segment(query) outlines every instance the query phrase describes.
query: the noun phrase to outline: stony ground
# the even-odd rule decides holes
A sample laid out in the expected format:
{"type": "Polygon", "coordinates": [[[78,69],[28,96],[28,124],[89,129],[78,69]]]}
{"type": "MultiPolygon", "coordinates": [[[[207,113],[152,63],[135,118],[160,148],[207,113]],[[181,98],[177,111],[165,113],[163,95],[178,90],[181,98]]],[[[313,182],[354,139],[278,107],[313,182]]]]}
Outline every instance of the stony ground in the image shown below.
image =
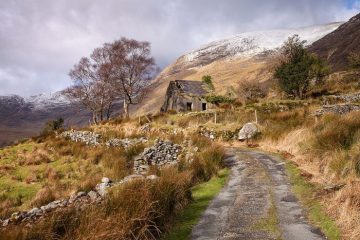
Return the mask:
{"type": "Polygon", "coordinates": [[[304,216],[302,208],[291,191],[291,187],[285,172],[283,163],[277,158],[258,151],[250,151],[238,149],[228,149],[228,153],[227,164],[231,167],[232,171],[228,184],[212,202],[203,215],[199,223],[194,228],[192,232],[191,239],[201,240],[212,239],[242,239],[250,240],[257,239],[262,240],[273,239],[296,240],[320,240],[325,239],[319,230],[310,225],[304,216]]]}

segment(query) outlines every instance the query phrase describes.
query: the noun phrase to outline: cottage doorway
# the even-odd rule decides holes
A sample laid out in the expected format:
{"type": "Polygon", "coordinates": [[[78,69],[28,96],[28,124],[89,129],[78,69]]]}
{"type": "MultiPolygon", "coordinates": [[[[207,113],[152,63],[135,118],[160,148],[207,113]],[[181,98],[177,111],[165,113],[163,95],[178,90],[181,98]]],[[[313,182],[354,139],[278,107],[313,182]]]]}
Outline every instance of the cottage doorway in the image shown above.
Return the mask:
{"type": "Polygon", "coordinates": [[[207,103],[202,103],[202,110],[205,111],[207,110],[207,103]]]}
{"type": "Polygon", "coordinates": [[[192,111],[192,104],[193,106],[192,102],[187,102],[187,111],[192,111]]]}

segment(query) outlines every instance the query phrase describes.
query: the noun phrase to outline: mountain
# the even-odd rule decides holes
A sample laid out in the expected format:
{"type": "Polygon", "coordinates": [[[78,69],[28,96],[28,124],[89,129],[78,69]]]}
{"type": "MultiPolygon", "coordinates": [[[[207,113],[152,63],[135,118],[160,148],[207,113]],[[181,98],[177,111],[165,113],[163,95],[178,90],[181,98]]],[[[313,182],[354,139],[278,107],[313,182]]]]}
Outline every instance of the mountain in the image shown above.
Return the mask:
{"type": "Polygon", "coordinates": [[[319,40],[314,42],[309,48],[309,50],[317,54],[328,61],[331,65],[333,71],[343,70],[347,69],[348,63],[347,58],[351,52],[360,52],[360,14],[358,14],[342,25],[337,29],[319,40]]]}
{"type": "Polygon", "coordinates": [[[203,75],[211,75],[218,93],[223,93],[236,90],[239,83],[244,80],[254,81],[258,81],[266,85],[271,79],[271,75],[268,69],[271,62],[272,53],[278,49],[291,35],[298,34],[309,45],[337,29],[342,23],[338,22],[329,24],[306,27],[295,29],[289,29],[243,33],[220,40],[209,43],[180,57],[173,63],[164,69],[159,75],[155,81],[152,89],[148,94],[144,102],[139,108],[133,109],[133,114],[137,115],[158,112],[162,104],[168,84],[171,80],[179,79],[194,80],[200,80],[203,75]]]}
{"type": "Polygon", "coordinates": [[[61,117],[65,119],[65,124],[69,126],[77,125],[83,125],[87,123],[91,117],[90,113],[80,105],[69,102],[59,91],[55,93],[51,93],[41,94],[25,98],[17,95],[0,96],[0,147],[5,145],[15,140],[26,137],[30,137],[38,134],[43,127],[46,121],[56,119],[61,117]]]}

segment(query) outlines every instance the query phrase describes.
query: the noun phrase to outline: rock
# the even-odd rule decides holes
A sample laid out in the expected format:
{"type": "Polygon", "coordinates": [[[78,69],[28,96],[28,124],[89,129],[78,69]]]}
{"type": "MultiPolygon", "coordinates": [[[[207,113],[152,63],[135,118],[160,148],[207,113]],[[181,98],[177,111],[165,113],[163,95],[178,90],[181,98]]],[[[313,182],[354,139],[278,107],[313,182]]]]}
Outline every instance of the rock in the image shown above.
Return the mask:
{"type": "Polygon", "coordinates": [[[324,188],[325,191],[330,192],[337,191],[344,187],[346,185],[344,184],[340,184],[334,185],[336,184],[331,184],[325,187],[324,188]]]}
{"type": "Polygon", "coordinates": [[[134,174],[146,174],[150,166],[162,166],[166,164],[177,163],[177,158],[181,151],[181,146],[177,144],[173,144],[170,140],[163,141],[156,138],[155,145],[149,148],[145,148],[142,154],[136,157],[134,161],[134,174]]]}
{"type": "Polygon", "coordinates": [[[295,196],[291,195],[288,195],[286,196],[282,198],[281,197],[281,201],[286,202],[296,202],[297,200],[295,196]]]}
{"type": "Polygon", "coordinates": [[[255,137],[260,131],[258,127],[255,123],[246,123],[241,129],[239,132],[239,137],[237,138],[241,141],[247,140],[255,137]]]}
{"type": "Polygon", "coordinates": [[[2,226],[5,227],[9,224],[9,219],[7,219],[3,221],[2,226]]]}
{"type": "Polygon", "coordinates": [[[99,183],[101,184],[97,184],[95,188],[98,194],[103,197],[104,196],[106,195],[107,191],[106,189],[109,187],[108,185],[104,183],[99,183]]]}
{"type": "Polygon", "coordinates": [[[91,201],[91,202],[95,202],[95,201],[99,200],[100,196],[97,192],[93,191],[91,191],[86,195],[88,195],[91,201]]]}
{"type": "Polygon", "coordinates": [[[151,180],[155,180],[159,178],[158,176],[154,175],[150,175],[146,177],[146,179],[151,180]]]}
{"type": "Polygon", "coordinates": [[[103,177],[101,181],[103,183],[107,184],[111,182],[112,181],[108,178],[106,177],[103,177]]]}
{"type": "Polygon", "coordinates": [[[31,209],[28,213],[29,216],[31,217],[35,216],[39,216],[42,215],[42,210],[38,208],[34,207],[36,208],[31,209]]]}
{"type": "Polygon", "coordinates": [[[135,180],[140,180],[146,178],[142,175],[138,174],[132,174],[134,175],[130,175],[124,178],[123,181],[126,182],[132,181],[135,180]]]}

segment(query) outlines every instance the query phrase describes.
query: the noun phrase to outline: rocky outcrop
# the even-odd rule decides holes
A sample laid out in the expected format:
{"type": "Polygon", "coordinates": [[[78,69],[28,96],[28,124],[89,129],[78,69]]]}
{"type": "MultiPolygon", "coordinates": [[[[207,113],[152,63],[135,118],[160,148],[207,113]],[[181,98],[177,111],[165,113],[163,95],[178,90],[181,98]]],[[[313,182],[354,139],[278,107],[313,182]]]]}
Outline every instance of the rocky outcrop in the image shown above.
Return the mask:
{"type": "Polygon", "coordinates": [[[239,132],[238,140],[243,141],[254,138],[256,135],[260,133],[260,129],[258,128],[257,124],[253,123],[246,123],[241,129],[239,132]]]}
{"type": "Polygon", "coordinates": [[[314,115],[317,116],[321,116],[327,113],[332,113],[341,115],[346,114],[353,111],[358,111],[360,110],[360,106],[359,105],[351,104],[340,104],[336,105],[325,105],[320,109],[316,111],[315,111],[314,115]]]}
{"type": "Polygon", "coordinates": [[[170,141],[156,140],[155,145],[149,148],[144,149],[143,153],[136,157],[134,161],[134,174],[146,174],[150,166],[160,166],[172,164],[176,164],[178,156],[182,149],[180,145],[174,144],[170,141]]]}
{"type": "Polygon", "coordinates": [[[107,192],[111,187],[120,185],[131,181],[138,180],[156,180],[158,177],[155,175],[150,175],[146,177],[142,175],[129,175],[120,181],[116,182],[111,181],[108,177],[103,177],[101,183],[97,184],[94,190],[87,192],[79,192],[72,194],[69,198],[58,200],[51,202],[46,205],[40,207],[36,207],[28,211],[16,212],[12,214],[10,218],[2,220],[0,218],[0,227],[5,227],[10,224],[31,223],[42,217],[44,217],[46,214],[62,208],[73,206],[77,207],[81,209],[85,207],[90,204],[94,204],[99,203],[103,200],[107,192]]]}

